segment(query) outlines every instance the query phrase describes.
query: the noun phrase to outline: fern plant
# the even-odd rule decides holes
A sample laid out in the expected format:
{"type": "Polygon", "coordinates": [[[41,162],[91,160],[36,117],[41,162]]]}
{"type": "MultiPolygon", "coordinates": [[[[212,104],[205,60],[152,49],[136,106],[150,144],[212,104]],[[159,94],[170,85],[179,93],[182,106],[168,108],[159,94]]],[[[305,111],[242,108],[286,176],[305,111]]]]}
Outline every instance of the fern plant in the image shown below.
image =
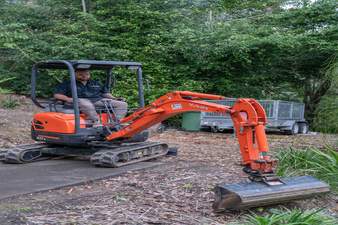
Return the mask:
{"type": "MultiPolygon", "coordinates": [[[[4,89],[0,87],[0,94],[4,94],[15,93],[13,91],[6,89],[4,89]]],[[[0,80],[0,84],[5,82],[16,78],[17,77],[12,77],[14,78],[7,78],[0,80]]]]}

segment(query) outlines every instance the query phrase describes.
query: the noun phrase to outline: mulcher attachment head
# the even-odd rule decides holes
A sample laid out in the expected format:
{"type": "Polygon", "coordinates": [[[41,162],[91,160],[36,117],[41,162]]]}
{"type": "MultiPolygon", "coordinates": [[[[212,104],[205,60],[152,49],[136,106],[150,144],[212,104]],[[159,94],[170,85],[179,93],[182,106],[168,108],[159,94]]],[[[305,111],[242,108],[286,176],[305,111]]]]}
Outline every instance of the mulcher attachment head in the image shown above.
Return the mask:
{"type": "Polygon", "coordinates": [[[330,192],[330,186],[326,183],[310,176],[304,176],[302,177],[286,178],[281,180],[286,184],[284,184],[269,186],[262,182],[257,182],[245,183],[230,185],[222,185],[214,187],[215,197],[213,205],[213,210],[216,212],[220,212],[229,209],[237,209],[254,207],[277,204],[314,197],[314,196],[321,194],[325,194],[330,192]]]}

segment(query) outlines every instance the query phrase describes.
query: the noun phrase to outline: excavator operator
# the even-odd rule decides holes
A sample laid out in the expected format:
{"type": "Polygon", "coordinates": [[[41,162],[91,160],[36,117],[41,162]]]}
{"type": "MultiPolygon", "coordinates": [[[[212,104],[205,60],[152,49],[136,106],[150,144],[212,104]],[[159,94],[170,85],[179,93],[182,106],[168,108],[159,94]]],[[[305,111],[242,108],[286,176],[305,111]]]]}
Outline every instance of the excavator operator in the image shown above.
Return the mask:
{"type": "MultiPolygon", "coordinates": [[[[76,83],[78,96],[78,100],[80,109],[86,109],[83,112],[89,120],[93,121],[93,127],[103,126],[101,125],[97,113],[95,110],[95,106],[104,107],[104,104],[102,100],[109,100],[113,108],[119,108],[115,112],[118,120],[124,119],[127,112],[127,108],[128,106],[125,98],[117,98],[110,94],[109,90],[106,86],[99,82],[90,79],[90,74],[87,70],[83,69],[76,69],[75,72],[76,83]]],[[[73,101],[71,89],[71,85],[70,81],[64,81],[66,82],[59,83],[54,90],[54,98],[68,102],[73,104],[73,101]]]]}

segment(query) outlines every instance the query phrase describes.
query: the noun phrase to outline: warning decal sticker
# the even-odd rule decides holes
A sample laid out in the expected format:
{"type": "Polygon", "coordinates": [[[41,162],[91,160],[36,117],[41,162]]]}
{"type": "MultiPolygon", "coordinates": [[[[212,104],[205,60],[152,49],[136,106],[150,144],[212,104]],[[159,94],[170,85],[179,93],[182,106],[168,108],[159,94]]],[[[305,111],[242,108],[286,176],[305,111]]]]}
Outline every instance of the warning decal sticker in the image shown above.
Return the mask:
{"type": "Polygon", "coordinates": [[[182,109],[182,105],[180,104],[175,104],[171,105],[171,106],[173,110],[178,109],[182,109]]]}

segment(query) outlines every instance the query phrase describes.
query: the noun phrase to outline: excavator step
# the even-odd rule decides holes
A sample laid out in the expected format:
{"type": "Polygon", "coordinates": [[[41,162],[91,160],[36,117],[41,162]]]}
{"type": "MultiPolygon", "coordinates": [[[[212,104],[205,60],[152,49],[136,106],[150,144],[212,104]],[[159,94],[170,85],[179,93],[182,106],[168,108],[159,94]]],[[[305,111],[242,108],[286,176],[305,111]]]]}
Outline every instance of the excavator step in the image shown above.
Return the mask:
{"type": "Polygon", "coordinates": [[[222,185],[214,187],[215,197],[213,205],[213,210],[216,212],[221,212],[227,209],[237,209],[254,207],[284,203],[313,197],[317,195],[329,193],[330,191],[330,186],[326,183],[310,176],[301,176],[303,177],[286,178],[281,180],[286,183],[284,184],[269,186],[261,182],[242,183],[231,185],[222,185]]]}

